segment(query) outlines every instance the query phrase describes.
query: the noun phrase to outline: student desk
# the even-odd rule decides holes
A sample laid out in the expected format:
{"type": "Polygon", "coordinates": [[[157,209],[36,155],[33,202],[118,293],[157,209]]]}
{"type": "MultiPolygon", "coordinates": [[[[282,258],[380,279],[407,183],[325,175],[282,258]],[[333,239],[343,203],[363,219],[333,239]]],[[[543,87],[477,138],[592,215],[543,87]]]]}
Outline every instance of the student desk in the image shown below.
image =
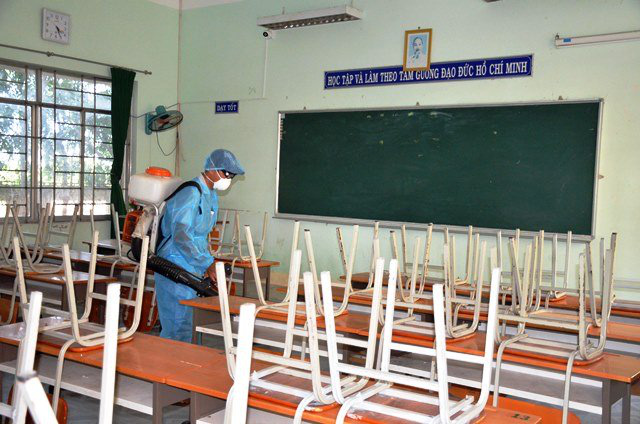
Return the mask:
{"type": "MultiPolygon", "coordinates": [[[[48,274],[32,272],[25,272],[25,278],[26,282],[32,281],[55,287],[60,290],[60,296],[59,300],[53,299],[53,302],[60,305],[63,310],[68,310],[66,286],[64,271],[53,274],[48,274]]],[[[77,299],[84,299],[89,276],[86,272],[73,271],[73,283],[77,299]]],[[[16,277],[16,270],[8,268],[0,268],[0,283],[9,284],[11,294],[13,291],[13,284],[16,277]]],[[[94,284],[98,285],[115,282],[117,278],[99,275],[95,275],[94,284]]]]}
{"type": "MultiPolygon", "coordinates": [[[[225,357],[214,350],[206,347],[174,341],[136,332],[131,341],[121,342],[118,346],[116,372],[130,379],[120,377],[116,380],[118,385],[122,380],[148,382],[143,385],[137,384],[137,391],[146,390],[148,393],[135,393],[136,401],[149,404],[152,415],[154,424],[162,423],[162,412],[164,407],[189,398],[190,393],[165,384],[167,380],[192,371],[197,373],[203,370],[223,366],[226,373],[225,357]]],[[[66,352],[65,370],[73,368],[69,361],[91,367],[101,368],[103,359],[103,350],[99,348],[81,349],[66,352]]],[[[0,327],[0,357],[3,363],[15,359],[19,340],[16,333],[21,323],[0,327]]],[[[38,342],[37,351],[45,356],[57,356],[60,347],[51,344],[52,337],[45,343],[38,342]]],[[[118,389],[116,396],[117,403],[131,409],[142,410],[132,406],[133,400],[125,399],[118,389]]],[[[77,389],[75,391],[87,395],[87,390],[77,389]]],[[[100,380],[99,370],[96,370],[98,383],[100,380]]],[[[68,375],[65,371],[63,383],[68,375]]]]}
{"type": "MultiPolygon", "coordinates": [[[[271,269],[280,265],[280,262],[261,259],[257,261],[257,264],[259,271],[260,278],[265,282],[265,288],[264,295],[266,300],[268,300],[269,296],[271,276],[271,269]]],[[[252,266],[250,261],[236,261],[233,267],[239,269],[242,275],[242,279],[237,281],[242,282],[242,296],[246,296],[246,287],[249,282],[254,282],[253,275],[252,266]]],[[[218,258],[216,256],[215,260],[224,262],[229,264],[233,263],[233,259],[224,257],[218,258]]]]}
{"type": "MultiPolygon", "coordinates": [[[[73,268],[84,272],[88,271],[88,267],[91,259],[91,253],[77,250],[70,250],[70,258],[73,268]]],[[[97,255],[96,270],[96,274],[102,274],[109,275],[113,261],[102,258],[103,255],[97,255]]],[[[115,265],[114,277],[118,275],[123,271],[127,271],[131,272],[135,269],[135,265],[127,262],[120,262],[115,265]]],[[[60,262],[63,260],[62,253],[58,251],[49,251],[44,254],[44,258],[60,262]]]]}
{"type": "MultiPolygon", "coordinates": [[[[116,372],[120,374],[153,383],[153,423],[162,423],[162,409],[166,406],[191,397],[190,412],[192,422],[204,415],[224,407],[224,400],[233,383],[228,374],[225,355],[221,350],[184,343],[144,334],[136,333],[131,341],[118,344],[116,372]]],[[[3,362],[13,359],[19,340],[17,333],[21,323],[0,327],[0,357],[3,362]]],[[[103,351],[96,348],[66,352],[66,360],[98,368],[102,367],[103,351]]],[[[521,423],[524,414],[502,408],[498,409],[487,407],[484,422],[505,423],[521,423]]],[[[290,416],[294,415],[295,409],[277,405],[267,399],[255,399],[251,397],[249,401],[250,406],[290,416]]],[[[309,421],[324,423],[333,423],[339,409],[333,408],[321,413],[305,413],[304,418],[309,421]]],[[[59,348],[50,344],[38,343],[37,351],[45,355],[57,355],[59,348]]],[[[540,423],[540,418],[525,414],[528,423],[540,423]]],[[[254,363],[254,368],[262,368],[268,364],[254,363]]]]}
{"type": "MultiPolygon", "coordinates": [[[[614,316],[635,319],[640,319],[640,302],[625,300],[616,300],[612,306],[611,316],[614,316]]],[[[566,310],[577,311],[579,307],[578,296],[568,294],[563,298],[549,302],[549,309],[562,309],[566,310]]],[[[362,272],[352,274],[352,284],[356,287],[365,286],[368,282],[369,276],[369,272],[362,272]]],[[[441,282],[436,279],[430,278],[425,287],[429,289],[434,282],[441,282]]],[[[589,311],[590,307],[589,296],[586,299],[586,310],[589,311]]],[[[388,274],[385,270],[384,283],[386,284],[388,274]]],[[[598,300],[595,307],[600,308],[600,302],[598,300]]],[[[344,282],[345,276],[340,277],[344,282]]]]}
{"type": "MultiPolygon", "coordinates": [[[[573,367],[573,376],[581,376],[601,383],[601,393],[602,423],[610,423],[611,415],[611,405],[619,399],[623,399],[622,418],[623,423],[630,423],[630,407],[631,385],[640,380],[640,358],[605,352],[603,358],[588,365],[573,367]]],[[[219,301],[217,296],[208,298],[198,298],[184,301],[180,303],[194,308],[194,341],[196,325],[201,325],[219,320],[219,301]],[[200,321],[196,324],[196,314],[200,321]]],[[[367,337],[368,331],[369,314],[351,311],[336,318],[336,331],[367,337]]],[[[470,337],[449,342],[447,346],[448,350],[480,355],[484,354],[484,333],[478,331],[470,337]]],[[[517,365],[538,368],[546,371],[565,372],[566,364],[541,360],[505,353],[503,361],[517,365]]],[[[231,314],[238,315],[241,303],[257,303],[257,300],[241,298],[236,296],[229,296],[229,306],[231,314]]],[[[434,343],[428,339],[394,335],[396,341],[431,347],[434,343]]],[[[257,318],[268,319],[282,322],[286,321],[286,314],[273,311],[261,311],[257,318]]],[[[305,323],[304,314],[296,318],[296,323],[305,323]]],[[[318,322],[319,328],[323,328],[323,319],[319,318],[318,322]]]]}
{"type": "MultiPolygon", "coordinates": [[[[117,247],[118,241],[115,239],[106,239],[98,241],[97,252],[99,254],[112,255],[117,251],[117,247]]],[[[124,246],[123,247],[123,254],[125,254],[127,250],[127,243],[123,242],[124,246]]],[[[91,241],[83,241],[83,243],[87,245],[91,248],[91,241]]]]}
{"type": "MultiPolygon", "coordinates": [[[[613,321],[609,321],[607,329],[607,340],[615,341],[627,344],[625,351],[633,354],[640,355],[640,324],[633,324],[613,321]]],[[[548,317],[556,317],[560,316],[564,318],[577,320],[577,316],[565,314],[561,314],[562,311],[551,309],[547,311],[543,310],[535,316],[548,317]]],[[[349,303],[355,305],[370,306],[371,302],[371,297],[355,295],[350,296],[349,303]]],[[[344,289],[339,287],[333,287],[334,301],[341,302],[343,298],[344,289]]],[[[473,313],[467,309],[461,309],[458,317],[468,320],[473,320],[473,313]]],[[[527,324],[527,328],[533,328],[547,331],[552,330],[556,332],[559,330],[541,325],[537,325],[527,324]]],[[[599,337],[601,329],[594,326],[589,329],[588,334],[593,337],[599,337]]],[[[480,320],[486,322],[487,318],[486,311],[482,310],[480,314],[480,320]]],[[[431,304],[431,300],[422,299],[417,303],[424,304],[431,304]]],[[[300,290],[298,294],[304,296],[304,292],[300,290]]],[[[567,330],[565,332],[573,333],[567,330]]],[[[421,313],[423,311],[415,311],[421,313]]]]}
{"type": "MultiPolygon", "coordinates": [[[[192,343],[198,343],[198,334],[196,327],[219,322],[220,318],[219,312],[220,310],[218,297],[212,297],[196,298],[180,301],[180,303],[193,308],[192,343]]],[[[343,332],[352,333],[358,330],[367,330],[369,323],[369,316],[362,314],[356,314],[346,313],[335,318],[336,331],[343,332]]],[[[260,307],[261,303],[256,299],[253,299],[236,296],[229,296],[229,301],[230,309],[233,314],[238,314],[240,306],[245,303],[253,303],[260,307]]],[[[257,318],[285,322],[287,317],[286,312],[273,310],[262,310],[257,314],[257,318]]],[[[305,325],[304,308],[299,307],[295,322],[299,325],[305,325]]],[[[323,323],[321,316],[318,321],[323,323]]]]}
{"type": "MultiPolygon", "coordinates": [[[[175,378],[168,379],[167,384],[191,392],[191,423],[202,416],[209,415],[212,411],[204,405],[214,399],[226,399],[227,394],[233,383],[228,374],[226,367],[226,359],[222,352],[218,351],[221,358],[219,367],[203,369],[199,372],[190,371],[175,378]]],[[[484,411],[484,418],[473,422],[491,423],[520,424],[524,422],[529,423],[542,423],[541,418],[529,413],[518,412],[512,408],[520,405],[511,403],[508,410],[504,407],[494,408],[488,404],[484,411]]],[[[291,417],[295,414],[295,408],[284,405],[265,399],[249,396],[248,406],[291,417]]],[[[334,423],[339,410],[338,406],[328,409],[323,412],[306,412],[302,415],[305,421],[330,424],[334,423]]],[[[252,364],[252,369],[260,369],[270,365],[254,360],[252,364]]],[[[356,424],[362,421],[347,417],[345,422],[356,424]]],[[[386,421],[366,421],[372,424],[384,424],[386,421]]],[[[548,408],[542,407],[542,411],[548,408]]]]}
{"type": "MultiPolygon", "coordinates": [[[[154,294],[155,288],[154,284],[153,271],[147,269],[147,277],[142,309],[140,326],[138,331],[147,331],[151,330],[157,321],[158,315],[154,294]]],[[[128,285],[135,269],[136,265],[129,262],[117,262],[113,268],[114,270],[113,275],[123,281],[123,287],[121,291],[121,297],[126,298],[130,295],[128,285]],[[123,278],[122,274],[124,271],[130,274],[123,278]]],[[[91,258],[91,253],[75,250],[70,250],[70,258],[73,269],[84,272],[88,271],[91,258]]],[[[92,306],[92,311],[90,317],[90,322],[103,323],[105,304],[103,300],[98,299],[94,299],[92,306]]],[[[99,275],[110,275],[114,260],[111,258],[104,258],[102,255],[98,255],[96,265],[96,277],[99,275]]],[[[54,261],[62,261],[62,255],[59,251],[45,252],[45,258],[54,261]]],[[[95,291],[99,293],[106,294],[106,290],[104,286],[98,286],[95,291]]]]}

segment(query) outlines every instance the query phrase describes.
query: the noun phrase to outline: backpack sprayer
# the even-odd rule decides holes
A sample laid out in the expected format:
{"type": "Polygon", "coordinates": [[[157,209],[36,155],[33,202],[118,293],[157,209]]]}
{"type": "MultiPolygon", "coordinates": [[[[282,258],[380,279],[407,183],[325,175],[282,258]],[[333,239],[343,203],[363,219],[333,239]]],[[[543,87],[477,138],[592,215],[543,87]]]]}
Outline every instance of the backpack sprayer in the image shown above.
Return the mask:
{"type": "MultiPolygon", "coordinates": [[[[123,239],[130,238],[131,242],[130,259],[139,262],[143,236],[150,235],[149,255],[147,261],[147,268],[179,284],[183,284],[195,290],[199,296],[214,296],[218,294],[216,286],[208,276],[203,277],[195,275],[176,264],[155,254],[157,244],[161,243],[163,238],[160,224],[165,207],[167,201],[185,187],[194,186],[194,182],[187,182],[183,183],[181,179],[173,176],[167,169],[155,167],[150,167],[143,173],[132,175],[130,181],[128,189],[130,203],[142,208],[128,214],[125,223],[123,239]]],[[[230,274],[230,267],[225,266],[225,270],[230,274]]]]}

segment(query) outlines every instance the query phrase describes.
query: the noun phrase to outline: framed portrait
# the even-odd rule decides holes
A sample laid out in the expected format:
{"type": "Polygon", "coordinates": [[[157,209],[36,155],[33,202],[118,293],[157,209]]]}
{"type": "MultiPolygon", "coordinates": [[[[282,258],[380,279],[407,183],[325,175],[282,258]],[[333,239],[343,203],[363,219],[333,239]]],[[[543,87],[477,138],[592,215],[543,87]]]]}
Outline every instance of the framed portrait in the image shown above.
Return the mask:
{"type": "Polygon", "coordinates": [[[413,71],[428,70],[430,67],[430,61],[432,38],[432,28],[426,29],[418,29],[405,31],[404,44],[404,50],[403,71],[413,71]]]}

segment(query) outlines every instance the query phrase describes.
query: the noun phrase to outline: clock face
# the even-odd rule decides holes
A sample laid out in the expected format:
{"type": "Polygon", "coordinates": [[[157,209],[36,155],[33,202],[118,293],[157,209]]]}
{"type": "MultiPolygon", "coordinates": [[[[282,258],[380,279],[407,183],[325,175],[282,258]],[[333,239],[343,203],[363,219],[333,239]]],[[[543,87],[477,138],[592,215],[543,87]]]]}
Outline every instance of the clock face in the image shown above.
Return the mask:
{"type": "Polygon", "coordinates": [[[52,41],[65,44],[69,44],[70,19],[70,15],[65,14],[53,11],[47,9],[43,9],[42,24],[42,38],[46,40],[52,41]]]}

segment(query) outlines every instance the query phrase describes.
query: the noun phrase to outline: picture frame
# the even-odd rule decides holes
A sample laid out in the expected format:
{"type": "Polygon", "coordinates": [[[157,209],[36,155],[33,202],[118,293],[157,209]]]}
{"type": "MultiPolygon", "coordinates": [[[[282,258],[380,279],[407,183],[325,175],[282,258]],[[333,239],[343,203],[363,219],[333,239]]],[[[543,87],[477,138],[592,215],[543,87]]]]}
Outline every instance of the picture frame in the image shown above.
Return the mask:
{"type": "Polygon", "coordinates": [[[432,44],[433,32],[431,28],[422,29],[418,29],[405,31],[404,40],[403,71],[417,71],[428,70],[430,67],[431,48],[432,44]]]}

